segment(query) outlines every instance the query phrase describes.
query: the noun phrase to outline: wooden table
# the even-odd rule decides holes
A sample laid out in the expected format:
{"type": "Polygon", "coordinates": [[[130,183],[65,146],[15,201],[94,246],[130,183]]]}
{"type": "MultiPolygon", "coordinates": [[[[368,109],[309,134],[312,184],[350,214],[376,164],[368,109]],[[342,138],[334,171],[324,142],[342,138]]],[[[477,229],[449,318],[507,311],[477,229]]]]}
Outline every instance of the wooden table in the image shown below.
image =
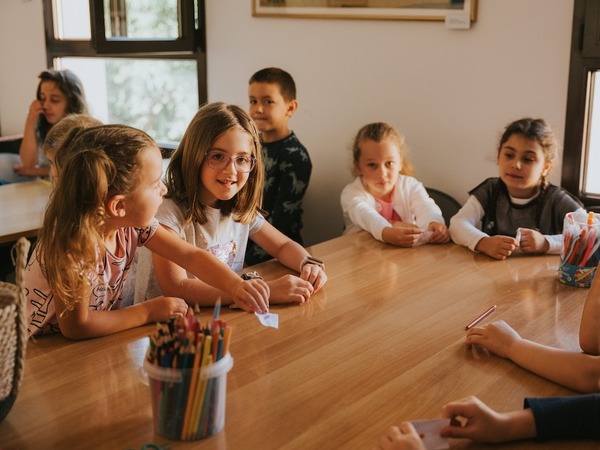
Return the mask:
{"type": "MultiPolygon", "coordinates": [[[[153,432],[149,390],[140,380],[140,369],[153,325],[90,341],[69,342],[60,336],[40,338],[28,346],[25,378],[15,405],[0,427],[2,449],[67,448],[139,449],[145,443],[169,444],[171,448],[242,449],[370,449],[387,427],[403,420],[440,417],[442,404],[474,394],[499,411],[521,408],[524,396],[569,395],[573,392],[521,369],[510,361],[464,347],[465,325],[494,303],[499,308],[491,319],[505,319],[525,337],[547,344],[578,351],[578,327],[586,290],[562,285],[555,279],[559,256],[515,257],[499,262],[452,244],[405,249],[383,245],[364,233],[335,239],[312,247],[312,254],[325,260],[330,279],[325,288],[303,306],[273,306],[280,318],[280,329],[263,328],[254,316],[225,308],[222,315],[234,329],[231,352],[235,363],[228,377],[225,430],[210,439],[191,443],[168,441],[153,432]]],[[[597,448],[597,442],[557,442],[538,444],[532,441],[494,446],[452,440],[453,446],[473,448],[552,449],[597,448]]],[[[268,278],[287,272],[273,260],[256,267],[268,278]]]]}
{"type": "Polygon", "coordinates": [[[52,187],[50,182],[45,180],[39,180],[8,184],[0,186],[0,244],[16,241],[20,237],[30,237],[35,235],[42,224],[43,216],[49,197],[52,187]]]}

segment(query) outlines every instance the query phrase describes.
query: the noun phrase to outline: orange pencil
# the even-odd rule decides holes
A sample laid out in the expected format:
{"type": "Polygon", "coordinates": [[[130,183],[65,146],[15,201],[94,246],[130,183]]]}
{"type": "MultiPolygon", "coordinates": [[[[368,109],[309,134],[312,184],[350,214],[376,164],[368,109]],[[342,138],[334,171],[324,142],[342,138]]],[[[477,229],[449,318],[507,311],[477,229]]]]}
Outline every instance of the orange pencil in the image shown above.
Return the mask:
{"type": "Polygon", "coordinates": [[[224,337],[223,352],[223,356],[227,355],[229,352],[229,348],[231,340],[232,328],[228,326],[225,329],[224,337]]]}

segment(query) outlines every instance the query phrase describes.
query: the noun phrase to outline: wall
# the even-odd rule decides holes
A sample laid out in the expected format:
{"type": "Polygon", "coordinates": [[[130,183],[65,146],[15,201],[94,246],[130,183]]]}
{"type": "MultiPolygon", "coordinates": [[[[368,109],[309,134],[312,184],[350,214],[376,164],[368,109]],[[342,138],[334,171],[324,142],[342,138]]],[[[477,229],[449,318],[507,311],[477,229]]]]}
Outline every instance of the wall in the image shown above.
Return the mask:
{"type": "MultiPolygon", "coordinates": [[[[544,117],[553,125],[562,140],[564,131],[573,0],[479,0],[478,20],[470,30],[449,30],[440,22],[257,18],[251,17],[251,0],[207,1],[208,90],[210,101],[222,100],[247,107],[247,80],[254,71],[267,66],[283,67],[294,76],[298,89],[299,109],[290,124],[310,152],[314,169],[305,204],[305,239],[309,245],[341,234],[343,224],[339,202],[340,189],[351,180],[349,146],[354,134],[362,124],[374,121],[387,121],[406,134],[417,176],[425,185],[444,190],[463,202],[467,197],[467,192],[486,177],[496,175],[495,148],[502,127],[512,120],[526,116],[544,117]]],[[[43,41],[40,0],[3,0],[0,4],[0,26],[0,42],[3,63],[0,69],[0,118],[3,134],[19,132],[35,85],[35,76],[45,63],[44,54],[37,46],[43,41]],[[30,36],[24,51],[6,43],[8,30],[30,36]],[[25,21],[36,9],[39,18],[25,21]],[[10,61],[10,71],[4,61],[10,61]]],[[[560,160],[550,179],[557,184],[560,179],[560,160]]]]}
{"type": "Polygon", "coordinates": [[[30,104],[35,98],[35,90],[39,81],[37,77],[40,72],[46,68],[46,61],[44,31],[42,8],[42,0],[1,0],[0,5],[0,135],[6,135],[19,134],[23,132],[24,121],[30,104]]]}

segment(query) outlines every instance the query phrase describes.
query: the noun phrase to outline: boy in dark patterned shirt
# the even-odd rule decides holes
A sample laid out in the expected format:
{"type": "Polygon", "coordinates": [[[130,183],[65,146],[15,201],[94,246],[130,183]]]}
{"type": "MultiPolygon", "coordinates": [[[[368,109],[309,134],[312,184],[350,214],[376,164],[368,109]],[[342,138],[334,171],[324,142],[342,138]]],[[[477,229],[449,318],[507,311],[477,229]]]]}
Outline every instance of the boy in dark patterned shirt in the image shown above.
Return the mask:
{"type": "MultiPolygon", "coordinates": [[[[273,226],[296,242],[303,244],[301,235],[303,210],[302,200],[308,186],[312,168],[308,152],[289,128],[288,122],[297,109],[296,90],[294,81],[290,74],[280,68],[265,68],[255,73],[249,80],[249,112],[261,133],[262,149],[266,172],[263,203],[262,208],[266,214],[266,218],[273,226]]],[[[249,240],[245,260],[246,265],[252,265],[272,258],[261,248],[249,240]]]]}

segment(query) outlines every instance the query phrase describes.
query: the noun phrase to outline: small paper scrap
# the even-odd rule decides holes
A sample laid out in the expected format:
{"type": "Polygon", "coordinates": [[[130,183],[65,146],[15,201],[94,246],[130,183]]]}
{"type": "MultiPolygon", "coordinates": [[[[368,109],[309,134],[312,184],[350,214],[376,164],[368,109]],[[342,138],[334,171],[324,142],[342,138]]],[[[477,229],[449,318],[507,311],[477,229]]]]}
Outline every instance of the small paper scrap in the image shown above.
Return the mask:
{"type": "Polygon", "coordinates": [[[278,314],[277,314],[269,312],[264,314],[255,313],[261,324],[266,327],[271,327],[277,329],[278,329],[278,314]]]}
{"type": "Polygon", "coordinates": [[[416,246],[424,245],[429,243],[430,240],[433,233],[429,230],[425,230],[415,245],[416,246]]]}
{"type": "Polygon", "coordinates": [[[450,448],[448,439],[440,436],[440,431],[446,426],[450,425],[450,419],[436,419],[432,420],[416,420],[411,422],[422,439],[424,445],[427,450],[441,450],[450,448]]]}

